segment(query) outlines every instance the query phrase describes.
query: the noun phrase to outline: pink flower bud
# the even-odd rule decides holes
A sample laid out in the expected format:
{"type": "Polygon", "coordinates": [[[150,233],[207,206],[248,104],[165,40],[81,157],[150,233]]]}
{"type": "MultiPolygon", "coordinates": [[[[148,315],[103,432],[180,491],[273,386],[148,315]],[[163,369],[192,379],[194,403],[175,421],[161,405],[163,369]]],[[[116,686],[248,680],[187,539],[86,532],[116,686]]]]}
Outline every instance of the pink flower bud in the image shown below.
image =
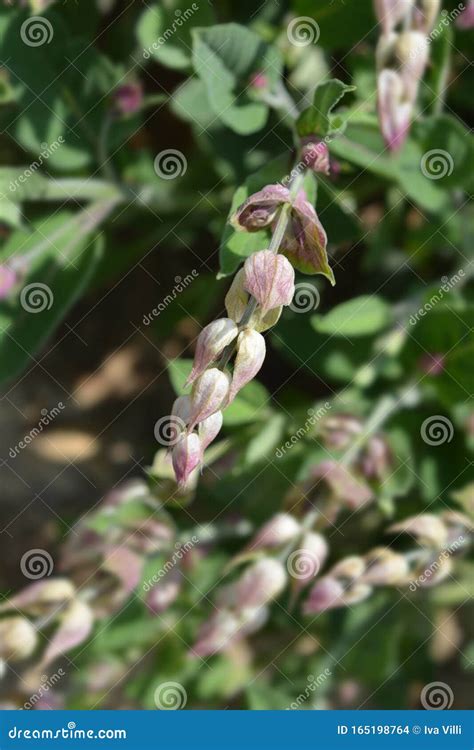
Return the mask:
{"type": "Polygon", "coordinates": [[[252,195],[242,204],[230,218],[230,222],[237,230],[245,230],[251,232],[258,231],[269,226],[276,216],[278,210],[285,202],[289,202],[290,195],[288,189],[276,184],[266,186],[266,187],[252,195]]]}
{"type": "Polygon", "coordinates": [[[0,620],[0,659],[16,661],[29,657],[36,647],[37,639],[36,631],[29,621],[23,617],[15,616],[0,620]]]}
{"type": "Polygon", "coordinates": [[[373,585],[394,585],[406,583],[409,571],[409,566],[405,557],[387,548],[376,548],[370,552],[365,556],[366,570],[362,575],[361,582],[373,585]]]}
{"type": "Polygon", "coordinates": [[[265,358],[266,348],[265,341],[262,335],[253,329],[246,329],[239,334],[237,345],[237,353],[235,361],[233,375],[227,403],[230,403],[234,399],[236,395],[246,384],[252,380],[259,371],[265,358]]]}
{"type": "Polygon", "coordinates": [[[287,574],[285,569],[281,562],[272,558],[264,558],[249,566],[235,585],[235,604],[238,609],[254,608],[258,608],[266,604],[277,597],[284,587],[287,579],[287,574]]]}
{"type": "Polygon", "coordinates": [[[183,425],[188,425],[190,421],[191,411],[191,399],[189,395],[185,395],[177,397],[173,404],[171,415],[182,421],[183,425]]]}
{"type": "Polygon", "coordinates": [[[191,384],[197,377],[203,373],[212,362],[216,360],[226,346],[232,342],[238,335],[238,327],[234,321],[228,318],[222,318],[214,321],[207,325],[201,332],[198,338],[197,342],[193,368],[186,382],[186,386],[191,384]]]}
{"type": "Polygon", "coordinates": [[[114,107],[119,115],[130,115],[135,113],[141,108],[143,101],[143,91],[141,85],[138,83],[130,83],[119,86],[113,93],[114,107]]]}
{"type": "Polygon", "coordinates": [[[463,10],[461,14],[456,20],[456,25],[459,29],[468,30],[474,28],[474,0],[469,0],[467,7],[463,10]]]}
{"type": "Polygon", "coordinates": [[[146,607],[154,614],[159,614],[163,612],[175,601],[179,594],[181,587],[181,574],[178,568],[175,567],[164,575],[163,578],[152,587],[146,597],[146,607]]]}
{"type": "Polygon", "coordinates": [[[294,291],[294,271],[290,263],[284,256],[276,254],[267,249],[252,254],[244,263],[244,287],[257,301],[261,307],[264,314],[273,309],[282,305],[289,305],[293,299],[294,291]]]}
{"type": "Polygon", "coordinates": [[[319,479],[327,484],[334,499],[342,502],[352,509],[358,509],[373,499],[373,493],[367,483],[350,471],[343,465],[333,460],[327,460],[322,462],[313,470],[312,475],[314,479],[319,479]]]}
{"type": "Polygon", "coordinates": [[[400,75],[403,81],[404,87],[404,98],[413,103],[416,99],[420,80],[422,78],[428,59],[428,42],[427,37],[423,33],[415,31],[406,31],[399,35],[396,45],[396,56],[400,64],[400,75]]]}
{"type": "Polygon", "coordinates": [[[344,591],[343,585],[336,579],[328,576],[319,580],[311,590],[308,598],[303,607],[304,614],[315,614],[335,607],[342,606],[344,591]]]}
{"type": "Polygon", "coordinates": [[[221,429],[223,421],[223,415],[221,411],[217,411],[199,423],[198,430],[203,452],[207,447],[213,441],[221,429]]]}
{"type": "Polygon", "coordinates": [[[388,531],[392,533],[401,532],[408,533],[414,537],[424,546],[439,548],[445,547],[448,536],[448,530],[444,522],[436,515],[426,513],[404,519],[404,520],[391,526],[388,531]]]}
{"type": "Polygon", "coordinates": [[[206,623],[205,621],[198,634],[197,641],[192,650],[193,654],[204,658],[223,650],[231,644],[235,638],[239,630],[240,625],[238,616],[227,610],[217,611],[206,623]]]}
{"type": "Polygon", "coordinates": [[[384,34],[387,34],[393,30],[397,24],[401,22],[410,11],[415,0],[374,0],[374,7],[377,19],[381,26],[384,34]]]}
{"type": "Polygon", "coordinates": [[[229,393],[230,385],[230,376],[216,368],[212,368],[204,372],[194,383],[191,395],[191,403],[190,430],[194,429],[195,425],[220,410],[229,393]]]}
{"type": "Polygon", "coordinates": [[[327,144],[323,141],[318,140],[316,137],[308,137],[303,140],[301,151],[301,159],[304,164],[315,172],[329,175],[330,169],[330,165],[329,150],[327,144]]]}
{"type": "Polygon", "coordinates": [[[424,34],[427,35],[431,32],[435,21],[439,13],[441,4],[441,0],[420,0],[416,3],[413,18],[413,25],[424,34]]]}
{"type": "Polygon", "coordinates": [[[368,479],[374,479],[379,481],[383,480],[391,468],[393,461],[392,454],[385,438],[380,435],[374,435],[369,440],[361,460],[361,469],[364,475],[368,479]]]}
{"type": "Polygon", "coordinates": [[[174,447],[172,453],[172,462],[178,484],[181,486],[185,485],[192,471],[198,466],[202,459],[202,449],[199,437],[196,433],[190,433],[182,437],[174,447]]]}
{"type": "Polygon", "coordinates": [[[308,200],[304,190],[300,190],[293,203],[290,220],[281,245],[281,251],[290,261],[295,268],[303,273],[310,274],[323,274],[328,278],[331,284],[335,284],[334,274],[328,262],[327,249],[327,235],[312,204],[308,200]]]}
{"type": "Polygon", "coordinates": [[[6,265],[0,265],[0,300],[7,298],[10,292],[17,282],[17,275],[15,271],[6,265]]]}
{"type": "Polygon", "coordinates": [[[422,372],[433,377],[439,376],[445,369],[445,355],[438,353],[426,353],[418,360],[418,365],[422,372]]]}
{"type": "MultiPolygon", "coordinates": [[[[238,323],[240,322],[245,311],[249,300],[249,294],[245,288],[245,272],[242,267],[235,276],[227,294],[225,300],[226,309],[229,317],[238,323]]],[[[263,332],[276,324],[281,314],[282,307],[280,306],[264,314],[260,307],[257,308],[249,320],[248,327],[254,329],[259,332],[263,332]]]]}
{"type": "Polygon", "coordinates": [[[292,516],[286,513],[278,513],[265,524],[262,527],[249,545],[249,549],[253,550],[266,549],[271,549],[287,543],[297,537],[301,529],[300,523],[292,516]]]}
{"type": "Polygon", "coordinates": [[[411,103],[405,100],[405,93],[403,81],[400,74],[390,69],[384,69],[379,73],[377,81],[379,118],[382,135],[389,149],[393,151],[399,150],[405,141],[408,133],[412,109],[411,103]]]}
{"type": "Polygon", "coordinates": [[[262,71],[259,71],[251,75],[250,80],[250,85],[257,89],[263,89],[268,88],[269,82],[268,76],[262,71]]]}

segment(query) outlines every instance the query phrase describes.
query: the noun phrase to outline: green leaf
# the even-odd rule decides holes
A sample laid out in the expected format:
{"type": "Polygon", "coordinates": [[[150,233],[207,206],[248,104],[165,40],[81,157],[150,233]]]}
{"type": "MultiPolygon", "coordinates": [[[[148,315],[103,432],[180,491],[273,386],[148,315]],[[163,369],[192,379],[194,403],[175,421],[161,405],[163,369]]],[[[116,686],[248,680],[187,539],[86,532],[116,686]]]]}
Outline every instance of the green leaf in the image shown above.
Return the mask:
{"type": "Polygon", "coordinates": [[[38,247],[38,239],[45,244],[45,249],[32,263],[17,296],[0,302],[0,382],[19,374],[31,362],[35,362],[35,354],[42,347],[69,310],[86,288],[93,275],[101,254],[101,244],[78,233],[76,218],[68,212],[64,211],[36,225],[36,231],[32,234],[19,230],[10,240],[3,253],[7,255],[16,247],[21,247],[23,253],[38,247]]]}
{"type": "Polygon", "coordinates": [[[374,334],[386,327],[391,322],[391,315],[390,306],[381,298],[374,295],[366,295],[357,297],[340,304],[323,316],[313,316],[311,322],[315,330],[321,333],[338,336],[364,336],[374,334]]]}
{"type": "Polygon", "coordinates": [[[172,10],[155,3],[146,9],[141,16],[137,25],[137,39],[142,48],[141,53],[146,61],[151,57],[168,67],[178,70],[185,70],[191,65],[191,32],[192,26],[209,24],[212,19],[212,10],[209,3],[191,4],[186,0],[174,4],[172,10]]]}
{"type": "Polygon", "coordinates": [[[201,80],[205,83],[209,100],[215,116],[236,132],[242,134],[248,134],[261,129],[268,118],[268,106],[248,91],[249,79],[253,73],[262,72],[267,76],[271,88],[281,77],[282,61],[278,51],[264,42],[257,34],[235,23],[231,23],[204,28],[196,28],[192,30],[193,44],[193,61],[194,67],[201,80]]]}
{"type": "Polygon", "coordinates": [[[422,158],[422,173],[426,180],[434,180],[440,188],[467,187],[472,178],[474,171],[474,143],[472,135],[465,129],[461,123],[451,115],[444,114],[426,119],[419,128],[419,139],[424,152],[422,158]]]}
{"type": "Polygon", "coordinates": [[[355,90],[355,86],[349,86],[337,79],[331,79],[319,85],[318,85],[315,91],[312,105],[303,112],[299,117],[297,121],[297,131],[300,136],[306,136],[314,134],[320,137],[324,137],[333,131],[339,129],[336,125],[332,112],[334,108],[344,96],[347,93],[355,90]]]}

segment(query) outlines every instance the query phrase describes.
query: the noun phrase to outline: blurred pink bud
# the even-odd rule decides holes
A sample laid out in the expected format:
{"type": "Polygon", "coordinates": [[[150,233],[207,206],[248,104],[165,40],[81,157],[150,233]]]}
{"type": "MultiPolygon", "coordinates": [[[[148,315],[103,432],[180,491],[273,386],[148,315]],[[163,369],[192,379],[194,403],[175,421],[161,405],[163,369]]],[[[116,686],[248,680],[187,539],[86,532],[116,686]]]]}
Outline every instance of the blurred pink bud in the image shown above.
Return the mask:
{"type": "Polygon", "coordinates": [[[461,14],[456,20],[456,25],[459,29],[466,30],[472,29],[474,26],[474,0],[468,0],[468,4],[461,14]]]}
{"type": "Polygon", "coordinates": [[[351,582],[357,579],[359,579],[365,570],[366,566],[364,560],[359,556],[355,555],[351,555],[338,562],[331,570],[331,575],[340,579],[345,579],[351,582]]]}
{"type": "Polygon", "coordinates": [[[130,115],[136,113],[141,107],[143,103],[143,91],[141,85],[138,83],[130,83],[119,86],[113,93],[114,109],[121,115],[130,115]]]}
{"type": "Polygon", "coordinates": [[[376,548],[368,553],[365,557],[366,568],[362,576],[362,582],[374,585],[394,585],[406,583],[409,572],[409,566],[405,557],[387,548],[376,548]]]}
{"type": "Polygon", "coordinates": [[[361,468],[362,472],[367,479],[374,479],[379,481],[383,480],[391,468],[393,460],[392,454],[387,442],[383,436],[379,435],[374,435],[369,440],[361,460],[361,468]]]}
{"type": "Polygon", "coordinates": [[[421,545],[430,547],[441,548],[446,546],[448,535],[448,530],[446,526],[438,516],[426,513],[404,519],[404,520],[391,526],[387,531],[392,533],[401,532],[407,533],[416,538],[421,545]]]}
{"type": "Polygon", "coordinates": [[[8,599],[0,605],[0,612],[13,608],[34,615],[44,615],[66,603],[73,598],[76,589],[73,583],[69,580],[65,578],[57,578],[55,579],[46,579],[40,580],[28,586],[12,597],[8,599]]]}
{"type": "Polygon", "coordinates": [[[197,423],[203,421],[208,417],[220,410],[229,393],[230,385],[230,376],[216,368],[211,368],[203,373],[194,383],[191,394],[191,404],[190,429],[192,430],[197,423]]]}
{"type": "Polygon", "coordinates": [[[409,130],[412,108],[411,102],[405,100],[405,91],[403,81],[400,74],[390,69],[384,69],[378,74],[377,83],[379,119],[382,135],[390,151],[398,151],[405,142],[409,130]]]}
{"type": "Polygon", "coordinates": [[[237,635],[240,625],[238,616],[227,610],[221,610],[212,615],[210,619],[202,625],[198,634],[197,641],[192,648],[192,653],[203,658],[211,655],[223,650],[231,644],[237,635]]]}
{"type": "Polygon", "coordinates": [[[322,423],[321,431],[326,447],[331,449],[342,450],[348,447],[357,435],[358,436],[362,431],[363,427],[362,423],[359,419],[348,414],[339,414],[325,417],[322,423]]]}
{"type": "Polygon", "coordinates": [[[380,127],[384,141],[391,151],[398,151],[404,144],[408,134],[412,108],[411,103],[404,99],[404,87],[401,75],[394,70],[386,69],[380,72],[377,78],[377,96],[380,127]]]}
{"type": "Polygon", "coordinates": [[[223,415],[221,411],[217,411],[198,424],[199,426],[198,430],[201,443],[203,452],[215,438],[220,431],[223,421],[223,415]]]}
{"type": "Polygon", "coordinates": [[[443,373],[445,369],[445,355],[440,353],[426,353],[418,360],[418,365],[421,371],[427,375],[435,377],[443,373]]]}
{"type": "Polygon", "coordinates": [[[161,614],[175,601],[179,594],[181,587],[182,578],[179,569],[175,567],[164,575],[160,581],[151,588],[146,597],[146,607],[154,614],[161,614]]]}
{"type": "Polygon", "coordinates": [[[41,665],[45,666],[58,657],[82,643],[88,638],[92,629],[94,618],[93,613],[89,605],[78,599],[74,599],[61,614],[59,627],[51,638],[41,660],[41,665]]]}
{"type": "Polygon", "coordinates": [[[290,305],[294,295],[294,270],[290,263],[284,256],[276,254],[269,250],[263,250],[253,254],[244,262],[244,287],[257,301],[261,307],[263,314],[282,305],[290,305]]]}
{"type": "Polygon", "coordinates": [[[448,557],[444,557],[440,555],[436,555],[432,560],[422,565],[411,575],[411,579],[416,581],[418,586],[422,588],[427,588],[436,585],[446,579],[451,574],[453,567],[453,563],[452,559],[448,557]]]}
{"type": "Polygon", "coordinates": [[[191,412],[191,399],[189,395],[185,395],[177,397],[173,404],[171,415],[182,421],[185,426],[189,424],[190,420],[191,412]]]}
{"type": "Polygon", "coordinates": [[[174,447],[172,451],[172,461],[178,485],[183,486],[185,485],[191,473],[200,463],[202,459],[202,449],[199,437],[196,433],[190,433],[182,437],[174,447]]]}
{"type": "Polygon", "coordinates": [[[297,537],[301,529],[300,523],[292,516],[286,513],[278,513],[266,523],[261,528],[249,545],[249,549],[253,550],[266,549],[270,549],[287,543],[297,537]]]}
{"type": "Polygon", "coordinates": [[[322,462],[313,470],[312,475],[314,479],[319,479],[328,485],[334,498],[341,501],[353,510],[358,509],[373,499],[373,493],[367,483],[347,469],[345,466],[333,460],[327,460],[322,462]]]}
{"type": "MultiPolygon", "coordinates": [[[[244,285],[245,281],[245,272],[242,267],[235,276],[227,294],[225,300],[226,309],[229,316],[235,321],[239,323],[246,309],[249,299],[249,294],[246,290],[244,285]]],[[[259,306],[252,315],[248,323],[248,327],[254,329],[259,332],[263,332],[277,323],[282,311],[281,306],[270,311],[264,315],[261,308],[259,306]]]]}
{"type": "Polygon", "coordinates": [[[427,36],[431,31],[435,21],[439,13],[441,5],[441,0],[419,0],[415,6],[413,17],[413,26],[422,32],[427,36]]]}
{"type": "Polygon", "coordinates": [[[2,264],[0,267],[0,300],[7,298],[12,289],[17,282],[17,275],[15,271],[6,265],[2,264]]]}
{"type": "Polygon", "coordinates": [[[418,31],[406,31],[399,35],[395,46],[397,59],[400,63],[400,75],[404,85],[404,98],[413,103],[416,99],[420,80],[422,78],[428,59],[429,43],[425,34],[418,31]]]}
{"type": "Polygon", "coordinates": [[[360,583],[355,583],[346,588],[341,581],[331,575],[317,581],[311,590],[308,598],[304,605],[303,610],[304,614],[316,614],[331,609],[358,603],[367,598],[372,593],[372,588],[366,584],[360,583]]]}
{"type": "Polygon", "coordinates": [[[228,398],[228,403],[232,402],[236,395],[247,383],[251,381],[260,370],[265,358],[266,348],[265,341],[262,335],[253,329],[246,329],[239,334],[237,345],[237,353],[235,361],[232,380],[228,398]]]}
{"type": "Polygon", "coordinates": [[[22,617],[16,616],[0,620],[0,659],[16,661],[23,659],[31,655],[35,648],[37,643],[37,636],[36,631],[32,624],[26,619],[22,617]]]}
{"type": "Polygon", "coordinates": [[[250,85],[257,89],[264,89],[268,87],[269,81],[268,77],[263,71],[258,71],[250,76],[250,85]]]}
{"type": "Polygon", "coordinates": [[[387,34],[393,30],[397,24],[401,22],[409,12],[414,4],[414,0],[374,0],[374,7],[376,16],[378,21],[382,27],[383,33],[387,34]]]}
{"type": "Polygon", "coordinates": [[[329,150],[327,144],[323,141],[318,140],[316,137],[308,137],[303,140],[301,151],[301,159],[305,166],[317,173],[323,173],[329,176],[330,170],[330,165],[329,150]]]}
{"type": "Polygon", "coordinates": [[[236,583],[234,591],[235,595],[235,606],[239,609],[254,608],[258,608],[266,604],[277,597],[284,587],[287,579],[287,573],[282,563],[275,559],[271,558],[263,558],[250,566],[236,583]]]}
{"type": "Polygon", "coordinates": [[[285,203],[289,203],[290,195],[288,189],[278,184],[272,184],[253,194],[240,206],[239,206],[230,219],[230,223],[238,230],[245,230],[251,232],[258,231],[269,226],[276,216],[278,209],[285,203]]]}
{"type": "Polygon", "coordinates": [[[232,342],[238,335],[238,327],[234,321],[228,318],[222,318],[214,321],[207,325],[201,332],[197,341],[196,349],[193,368],[186,382],[186,386],[190,385],[195,379],[205,371],[210,364],[216,360],[226,346],[232,342]]]}

